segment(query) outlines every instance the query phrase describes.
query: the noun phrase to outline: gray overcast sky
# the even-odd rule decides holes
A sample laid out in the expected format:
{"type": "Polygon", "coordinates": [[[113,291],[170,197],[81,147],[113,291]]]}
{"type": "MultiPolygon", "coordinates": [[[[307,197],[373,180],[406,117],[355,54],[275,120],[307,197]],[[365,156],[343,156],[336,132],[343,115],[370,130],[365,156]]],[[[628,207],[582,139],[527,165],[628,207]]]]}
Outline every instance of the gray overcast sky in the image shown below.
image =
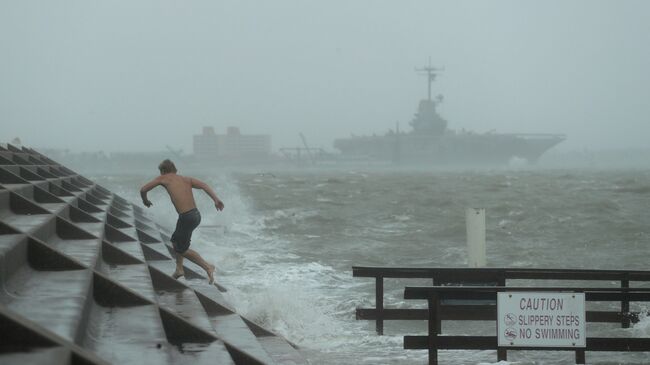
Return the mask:
{"type": "Polygon", "coordinates": [[[478,131],[567,133],[568,139],[556,149],[647,148],[650,131],[650,1],[454,1],[381,1],[377,0],[305,1],[184,1],[158,0],[100,1],[0,0],[0,121],[3,141],[19,136],[26,145],[84,150],[162,150],[166,144],[191,152],[192,135],[200,132],[202,125],[212,125],[222,134],[228,125],[237,125],[246,134],[272,133],[274,148],[300,145],[298,133],[303,132],[311,144],[331,149],[334,138],[385,132],[399,121],[404,129],[426,91],[425,79],[413,71],[430,57],[434,65],[446,67],[433,89],[446,97],[440,111],[452,128],[478,131]]]}

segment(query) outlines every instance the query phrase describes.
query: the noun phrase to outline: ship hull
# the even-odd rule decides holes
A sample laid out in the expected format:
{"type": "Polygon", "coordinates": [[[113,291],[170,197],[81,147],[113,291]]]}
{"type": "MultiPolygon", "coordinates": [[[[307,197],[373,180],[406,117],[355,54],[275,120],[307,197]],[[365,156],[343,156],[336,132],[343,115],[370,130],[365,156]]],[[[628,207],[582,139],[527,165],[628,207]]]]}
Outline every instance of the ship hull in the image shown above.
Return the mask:
{"type": "Polygon", "coordinates": [[[546,134],[476,134],[472,133],[454,134],[447,134],[438,136],[410,134],[391,134],[383,136],[357,137],[336,140],[333,145],[341,151],[342,156],[353,158],[364,158],[370,160],[409,163],[445,165],[463,165],[506,164],[514,158],[524,159],[534,164],[544,152],[565,139],[564,135],[546,134]]]}

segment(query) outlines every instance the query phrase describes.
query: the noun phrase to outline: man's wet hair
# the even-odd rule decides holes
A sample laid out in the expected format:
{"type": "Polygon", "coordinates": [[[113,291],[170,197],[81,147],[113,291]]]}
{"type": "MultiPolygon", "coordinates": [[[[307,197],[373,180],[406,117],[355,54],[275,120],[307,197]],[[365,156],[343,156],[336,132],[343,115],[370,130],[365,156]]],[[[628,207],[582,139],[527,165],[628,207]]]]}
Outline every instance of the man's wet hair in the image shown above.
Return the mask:
{"type": "Polygon", "coordinates": [[[161,174],[174,173],[178,172],[174,164],[171,160],[167,159],[166,159],[160,163],[158,167],[160,171],[161,174]]]}

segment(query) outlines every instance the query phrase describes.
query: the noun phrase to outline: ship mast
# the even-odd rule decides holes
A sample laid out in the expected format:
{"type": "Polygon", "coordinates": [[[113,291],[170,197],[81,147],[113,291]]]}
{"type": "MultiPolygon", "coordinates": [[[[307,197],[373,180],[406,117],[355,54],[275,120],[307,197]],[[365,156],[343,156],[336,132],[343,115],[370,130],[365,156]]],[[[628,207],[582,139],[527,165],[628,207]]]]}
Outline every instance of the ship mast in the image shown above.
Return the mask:
{"type": "Polygon", "coordinates": [[[417,68],[415,69],[419,74],[428,76],[427,77],[428,83],[428,101],[431,101],[431,85],[435,79],[439,72],[443,70],[442,68],[436,68],[431,66],[431,59],[429,56],[429,65],[422,68],[417,68]]]}

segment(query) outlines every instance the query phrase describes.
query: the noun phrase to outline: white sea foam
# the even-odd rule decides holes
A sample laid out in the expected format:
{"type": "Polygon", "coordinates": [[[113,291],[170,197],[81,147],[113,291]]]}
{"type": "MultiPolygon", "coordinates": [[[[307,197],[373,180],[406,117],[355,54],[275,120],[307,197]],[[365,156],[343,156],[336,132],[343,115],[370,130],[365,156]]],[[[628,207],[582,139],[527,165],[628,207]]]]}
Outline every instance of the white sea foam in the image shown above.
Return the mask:
{"type": "MultiPolygon", "coordinates": [[[[246,200],[240,197],[233,200],[231,195],[229,208],[236,210],[244,223],[233,224],[223,237],[214,238],[212,247],[205,247],[206,255],[215,260],[224,275],[219,278],[228,287],[227,298],[243,315],[299,344],[309,351],[320,351],[336,353],[340,351],[358,353],[359,348],[380,348],[389,345],[395,350],[402,347],[402,336],[376,336],[373,331],[364,330],[366,323],[353,321],[351,316],[357,303],[348,296],[350,287],[362,285],[358,281],[354,281],[348,273],[341,273],[330,266],[317,262],[299,262],[300,256],[291,253],[287,242],[264,231],[267,222],[280,220],[295,222],[315,215],[315,211],[302,211],[290,209],[276,210],[271,217],[262,217],[254,211],[246,200]]],[[[238,194],[236,187],[228,186],[228,194],[238,194]]],[[[205,240],[211,239],[205,236],[205,230],[199,230],[199,236],[205,240]]]]}
{"type": "Polygon", "coordinates": [[[411,220],[411,217],[408,215],[403,214],[399,214],[397,215],[393,215],[393,218],[397,221],[401,222],[405,222],[411,220]]]}
{"type": "Polygon", "coordinates": [[[264,222],[285,223],[289,222],[294,224],[307,218],[315,217],[319,214],[317,210],[309,210],[297,208],[290,208],[288,209],[282,209],[274,211],[272,216],[261,218],[264,222]]]}
{"type": "Polygon", "coordinates": [[[647,310],[642,312],[641,311],[639,318],[639,322],[635,323],[632,328],[632,332],[633,336],[637,337],[641,337],[645,338],[650,337],[650,316],[647,310]]]}

